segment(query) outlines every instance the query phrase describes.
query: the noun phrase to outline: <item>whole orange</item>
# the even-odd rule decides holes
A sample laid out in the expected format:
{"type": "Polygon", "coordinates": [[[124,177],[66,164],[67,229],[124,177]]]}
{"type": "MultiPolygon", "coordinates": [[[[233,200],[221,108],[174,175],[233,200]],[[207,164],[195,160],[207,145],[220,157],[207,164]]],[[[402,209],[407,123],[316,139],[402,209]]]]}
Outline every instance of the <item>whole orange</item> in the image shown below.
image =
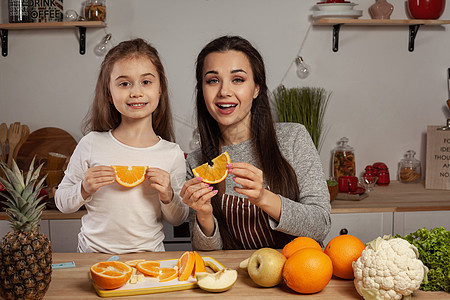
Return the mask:
{"type": "Polygon", "coordinates": [[[283,269],[283,278],[287,286],[297,292],[305,294],[312,294],[321,291],[329,282],[332,276],[333,270],[331,259],[324,253],[320,250],[311,248],[306,248],[296,252],[290,257],[287,260],[283,269]]]}
{"type": "Polygon", "coordinates": [[[365,248],[364,244],[361,240],[354,236],[346,234],[334,237],[327,245],[324,250],[324,253],[330,257],[333,264],[333,275],[343,279],[353,279],[354,275],[352,266],[352,262],[357,260],[361,256],[362,252],[365,248]]]}
{"type": "Polygon", "coordinates": [[[305,237],[301,236],[303,237],[298,237],[293,240],[285,245],[282,251],[282,254],[287,258],[288,258],[293,255],[293,254],[299,250],[306,248],[313,248],[322,251],[322,249],[319,243],[313,239],[309,237],[305,237]]]}

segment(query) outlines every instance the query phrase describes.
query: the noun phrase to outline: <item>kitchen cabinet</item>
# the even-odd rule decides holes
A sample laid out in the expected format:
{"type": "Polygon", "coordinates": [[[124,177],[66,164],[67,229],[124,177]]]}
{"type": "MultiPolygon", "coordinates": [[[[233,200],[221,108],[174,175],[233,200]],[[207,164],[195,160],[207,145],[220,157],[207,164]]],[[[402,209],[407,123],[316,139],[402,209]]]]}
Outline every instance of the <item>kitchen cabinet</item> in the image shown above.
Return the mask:
{"type": "Polygon", "coordinates": [[[393,212],[381,212],[379,213],[357,213],[335,214],[331,214],[331,228],[329,233],[324,242],[324,247],[333,238],[340,235],[341,230],[346,229],[349,234],[357,237],[364,243],[370,242],[377,237],[387,234],[392,234],[393,222],[393,212]]]}
{"type": "Polygon", "coordinates": [[[442,226],[448,230],[450,230],[450,210],[445,211],[441,211],[419,212],[398,212],[394,213],[394,220],[393,233],[403,235],[409,234],[421,228],[425,228],[429,230],[438,227],[442,226]]]}
{"type": "MultiPolygon", "coordinates": [[[[13,230],[11,228],[8,220],[0,220],[0,239],[9,232],[13,230]]],[[[45,234],[50,240],[49,227],[49,221],[47,220],[41,220],[39,224],[40,226],[40,233],[41,233],[45,234]]]]}
{"type": "Polygon", "coordinates": [[[78,240],[78,233],[80,232],[81,224],[81,219],[77,219],[73,220],[49,220],[50,234],[52,245],[52,250],[55,252],[77,252],[78,240]]]}
{"type": "Polygon", "coordinates": [[[78,21],[74,22],[57,22],[35,23],[14,23],[0,24],[0,30],[2,50],[2,56],[8,56],[8,34],[9,30],[25,30],[48,29],[71,29],[78,28],[79,34],[79,53],[84,55],[86,47],[85,45],[86,41],[86,28],[101,28],[106,27],[106,23],[102,21],[78,21]]]}
{"type": "Polygon", "coordinates": [[[320,25],[333,26],[333,44],[332,49],[334,52],[338,52],[339,36],[341,25],[360,26],[409,26],[409,40],[408,49],[410,52],[414,51],[414,43],[417,33],[421,25],[432,26],[439,26],[443,25],[450,24],[450,20],[426,20],[410,19],[406,20],[394,19],[351,19],[329,18],[322,18],[320,19],[316,19],[311,23],[314,25],[320,25]]]}

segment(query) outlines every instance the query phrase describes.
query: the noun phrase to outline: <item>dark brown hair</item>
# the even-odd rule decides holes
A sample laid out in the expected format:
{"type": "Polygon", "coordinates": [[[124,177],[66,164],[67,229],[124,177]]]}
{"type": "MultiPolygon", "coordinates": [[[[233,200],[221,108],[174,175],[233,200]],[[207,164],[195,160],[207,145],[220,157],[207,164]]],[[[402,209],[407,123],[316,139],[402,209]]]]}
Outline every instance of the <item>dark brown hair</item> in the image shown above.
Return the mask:
{"type": "Polygon", "coordinates": [[[266,80],[265,68],[263,60],[259,52],[244,38],[237,36],[222,36],[212,41],[203,48],[197,57],[196,68],[196,103],[197,123],[200,136],[201,148],[204,161],[210,161],[219,154],[220,148],[219,144],[221,137],[220,129],[217,122],[209,113],[206,106],[202,89],[204,61],[207,55],[214,52],[239,51],[245,54],[249,60],[253,72],[255,84],[260,88],[258,96],[253,100],[251,110],[251,130],[254,148],[255,153],[259,161],[267,183],[270,187],[271,191],[282,195],[295,201],[299,201],[299,189],[296,175],[292,167],[282,154],[278,142],[274,126],[274,122],[272,117],[266,80]]]}
{"type": "Polygon", "coordinates": [[[96,86],[94,99],[90,110],[84,120],[82,126],[83,135],[90,131],[97,131],[102,132],[117,128],[121,121],[121,115],[112,102],[112,98],[109,87],[110,83],[110,77],[114,64],[119,60],[138,57],[144,57],[150,59],[159,74],[161,93],[159,103],[152,115],[152,124],[154,132],[164,139],[170,141],[174,141],[174,137],[171,112],[168,94],[168,87],[164,69],[156,49],[142,39],[138,38],[127,41],[123,41],[109,51],[102,62],[96,86]]]}

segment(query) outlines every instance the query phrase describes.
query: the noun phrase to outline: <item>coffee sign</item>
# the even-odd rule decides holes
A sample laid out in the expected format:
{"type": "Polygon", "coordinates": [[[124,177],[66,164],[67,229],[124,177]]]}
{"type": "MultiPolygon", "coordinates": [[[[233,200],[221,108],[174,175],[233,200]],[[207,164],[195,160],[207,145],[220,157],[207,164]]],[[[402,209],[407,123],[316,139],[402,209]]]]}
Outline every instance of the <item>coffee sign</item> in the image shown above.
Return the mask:
{"type": "Polygon", "coordinates": [[[443,126],[428,126],[427,131],[427,144],[425,184],[425,189],[437,189],[450,190],[450,130],[439,130],[443,126]]]}
{"type": "Polygon", "coordinates": [[[63,21],[63,0],[30,0],[31,13],[31,22],[35,23],[48,22],[59,22],[63,21]]]}

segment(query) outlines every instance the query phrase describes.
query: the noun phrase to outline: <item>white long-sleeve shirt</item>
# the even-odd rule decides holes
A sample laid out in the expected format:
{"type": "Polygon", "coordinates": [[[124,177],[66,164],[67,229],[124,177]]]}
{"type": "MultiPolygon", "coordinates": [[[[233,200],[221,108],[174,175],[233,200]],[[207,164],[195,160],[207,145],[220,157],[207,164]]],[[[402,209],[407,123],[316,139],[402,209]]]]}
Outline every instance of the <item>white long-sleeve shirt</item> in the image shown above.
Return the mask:
{"type": "Polygon", "coordinates": [[[115,254],[149,251],[164,251],[164,245],[163,219],[173,225],[179,225],[188,219],[189,208],[181,200],[179,193],[185,180],[186,171],[185,166],[184,154],[178,145],[162,139],[155,145],[145,148],[137,148],[128,146],[118,141],[110,132],[92,132],[83,137],[78,144],[72,155],[64,177],[55,194],[55,204],[62,213],[74,213],[82,206],[86,206],[87,214],[82,217],[82,224],[78,239],[78,252],[99,252],[115,254]],[[166,205],[159,200],[158,192],[152,188],[147,180],[135,187],[130,188],[122,186],[116,182],[98,189],[96,193],[84,200],[81,195],[81,184],[88,168],[103,165],[146,166],[159,168],[169,173],[174,195],[172,201],[166,205]]]}

